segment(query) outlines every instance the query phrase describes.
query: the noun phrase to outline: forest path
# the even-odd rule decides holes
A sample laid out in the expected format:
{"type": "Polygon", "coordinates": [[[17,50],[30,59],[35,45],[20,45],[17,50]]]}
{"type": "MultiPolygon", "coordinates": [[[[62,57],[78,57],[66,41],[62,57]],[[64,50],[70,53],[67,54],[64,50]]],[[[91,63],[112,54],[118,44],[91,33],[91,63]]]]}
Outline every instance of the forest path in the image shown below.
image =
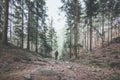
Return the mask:
{"type": "Polygon", "coordinates": [[[104,78],[107,76],[104,76],[108,74],[106,73],[109,73],[109,70],[98,68],[100,67],[88,66],[80,64],[67,61],[63,61],[50,59],[46,58],[48,59],[42,59],[42,58],[38,61],[33,61],[25,66],[24,65],[24,69],[21,70],[19,69],[14,70],[7,73],[2,76],[3,78],[4,76],[3,80],[9,79],[10,80],[108,80],[104,78]]]}

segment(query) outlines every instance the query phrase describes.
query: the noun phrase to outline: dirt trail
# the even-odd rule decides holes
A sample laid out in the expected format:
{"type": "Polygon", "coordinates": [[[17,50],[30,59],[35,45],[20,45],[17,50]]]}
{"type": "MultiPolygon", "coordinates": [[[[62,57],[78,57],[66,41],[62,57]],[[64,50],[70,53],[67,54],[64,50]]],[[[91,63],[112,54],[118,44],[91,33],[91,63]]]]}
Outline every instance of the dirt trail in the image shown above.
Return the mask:
{"type": "Polygon", "coordinates": [[[100,79],[104,80],[107,80],[103,74],[107,73],[106,74],[110,72],[111,71],[104,69],[106,70],[96,67],[96,68],[93,66],[87,66],[79,64],[66,61],[62,61],[56,60],[58,61],[51,59],[46,59],[42,61],[35,61],[30,64],[29,64],[24,68],[26,69],[21,70],[17,69],[19,70],[14,70],[3,74],[2,76],[1,74],[1,78],[0,80],[7,80],[5,79],[9,80],[102,80],[100,79]],[[30,76],[30,79],[29,78],[30,76]]]}

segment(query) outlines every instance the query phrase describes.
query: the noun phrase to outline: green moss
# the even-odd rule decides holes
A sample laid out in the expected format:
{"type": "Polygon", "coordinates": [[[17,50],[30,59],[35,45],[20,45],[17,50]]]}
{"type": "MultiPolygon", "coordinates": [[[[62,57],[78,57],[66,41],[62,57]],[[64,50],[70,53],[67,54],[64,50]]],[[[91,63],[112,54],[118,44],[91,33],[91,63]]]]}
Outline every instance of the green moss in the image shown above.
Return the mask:
{"type": "Polygon", "coordinates": [[[120,69],[120,62],[118,61],[111,61],[109,64],[110,67],[112,68],[116,68],[120,69]]]}
{"type": "Polygon", "coordinates": [[[4,68],[5,73],[6,72],[8,72],[12,69],[11,68],[7,66],[7,67],[4,68]]]}
{"type": "Polygon", "coordinates": [[[111,80],[120,80],[120,73],[114,73],[110,74],[110,76],[111,80]]]}

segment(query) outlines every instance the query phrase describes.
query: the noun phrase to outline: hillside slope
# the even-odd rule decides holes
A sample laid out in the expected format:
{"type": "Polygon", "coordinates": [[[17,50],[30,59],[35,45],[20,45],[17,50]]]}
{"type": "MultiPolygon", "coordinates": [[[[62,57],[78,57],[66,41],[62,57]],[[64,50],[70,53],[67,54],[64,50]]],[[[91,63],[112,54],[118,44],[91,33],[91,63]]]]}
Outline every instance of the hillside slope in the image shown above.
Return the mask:
{"type": "MultiPolygon", "coordinates": [[[[92,53],[88,54],[86,54],[79,56],[79,59],[73,61],[76,62],[79,64],[81,64],[91,66],[98,67],[102,69],[104,69],[110,71],[108,74],[107,72],[103,73],[104,76],[105,74],[106,73],[106,76],[110,78],[108,80],[120,80],[120,75],[119,77],[120,73],[120,37],[116,37],[118,38],[113,39],[112,43],[110,45],[106,45],[106,46],[102,48],[98,48],[94,49],[92,53]]],[[[106,80],[108,79],[104,79],[106,80]]]]}
{"type": "Polygon", "coordinates": [[[30,52],[26,50],[21,49],[11,44],[10,44],[7,46],[4,45],[0,43],[0,80],[7,80],[5,79],[9,80],[9,78],[7,79],[6,75],[10,74],[15,71],[20,71],[31,68],[32,67],[36,67],[32,65],[33,63],[33,61],[37,61],[38,59],[37,55],[36,57],[37,54],[32,52],[30,52]]]}
{"type": "Polygon", "coordinates": [[[81,58],[82,62],[84,62],[88,61],[89,63],[87,64],[97,65],[95,66],[103,67],[107,67],[116,68],[120,69],[120,37],[116,38],[115,38],[112,43],[112,45],[111,43],[108,47],[108,45],[102,48],[93,49],[95,50],[90,54],[86,54],[82,56],[80,56],[80,60],[81,58]],[[87,61],[84,61],[85,60],[87,61]]]}

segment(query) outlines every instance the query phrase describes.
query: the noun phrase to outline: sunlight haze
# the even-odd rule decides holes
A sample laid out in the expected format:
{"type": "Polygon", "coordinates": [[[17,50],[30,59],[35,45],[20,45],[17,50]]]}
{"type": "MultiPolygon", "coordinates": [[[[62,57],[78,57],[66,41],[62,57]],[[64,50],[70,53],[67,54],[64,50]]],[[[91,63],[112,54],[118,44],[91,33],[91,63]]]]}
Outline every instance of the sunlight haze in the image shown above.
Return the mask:
{"type": "Polygon", "coordinates": [[[48,8],[48,13],[47,11],[49,18],[53,18],[53,23],[54,21],[53,25],[56,31],[58,31],[66,25],[64,25],[65,23],[65,18],[63,12],[61,15],[60,12],[61,12],[59,8],[63,5],[62,4],[60,0],[47,0],[46,3],[46,4],[48,8]],[[59,14],[60,14],[60,15],[59,16],[59,14]]]}
{"type": "Polygon", "coordinates": [[[53,18],[53,28],[54,26],[56,33],[57,31],[57,35],[58,39],[57,37],[58,45],[58,49],[59,53],[62,53],[63,46],[64,40],[64,36],[65,32],[64,34],[63,32],[65,25],[65,17],[63,12],[61,12],[59,8],[63,5],[62,4],[60,0],[47,0],[46,3],[46,4],[48,8],[48,13],[47,11],[48,15],[48,16],[50,19],[53,18]]]}

